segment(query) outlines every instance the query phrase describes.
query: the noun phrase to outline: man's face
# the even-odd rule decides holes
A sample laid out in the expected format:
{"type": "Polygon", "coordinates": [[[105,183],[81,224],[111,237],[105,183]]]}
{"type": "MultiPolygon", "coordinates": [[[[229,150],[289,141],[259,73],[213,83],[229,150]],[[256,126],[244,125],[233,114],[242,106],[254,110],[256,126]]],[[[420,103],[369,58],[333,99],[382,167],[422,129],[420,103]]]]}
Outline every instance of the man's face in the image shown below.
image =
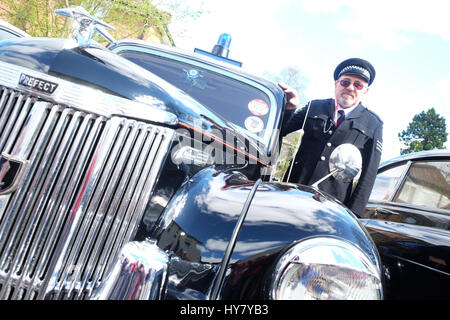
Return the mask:
{"type": "Polygon", "coordinates": [[[359,103],[369,90],[368,83],[363,79],[357,76],[351,75],[342,75],[335,83],[335,96],[336,100],[342,108],[349,108],[358,105],[359,103]],[[362,89],[357,89],[357,87],[362,85],[362,89]],[[349,84],[347,87],[343,85],[349,84]]]}

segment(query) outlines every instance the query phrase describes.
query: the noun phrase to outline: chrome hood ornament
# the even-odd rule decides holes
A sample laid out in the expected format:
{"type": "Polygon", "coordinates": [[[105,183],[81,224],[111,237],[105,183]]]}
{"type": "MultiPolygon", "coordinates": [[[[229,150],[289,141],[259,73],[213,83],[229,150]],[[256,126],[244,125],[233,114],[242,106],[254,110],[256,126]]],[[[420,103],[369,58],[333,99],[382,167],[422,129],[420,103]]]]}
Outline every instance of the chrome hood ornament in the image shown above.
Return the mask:
{"type": "Polygon", "coordinates": [[[68,17],[73,18],[75,22],[73,33],[71,37],[76,41],[80,47],[89,47],[93,39],[94,32],[97,32],[104,37],[107,41],[111,43],[115,43],[114,38],[107,32],[105,28],[109,29],[114,30],[115,28],[104,22],[90,15],[83,7],[79,6],[75,8],[71,8],[57,9],[54,13],[68,17]]]}

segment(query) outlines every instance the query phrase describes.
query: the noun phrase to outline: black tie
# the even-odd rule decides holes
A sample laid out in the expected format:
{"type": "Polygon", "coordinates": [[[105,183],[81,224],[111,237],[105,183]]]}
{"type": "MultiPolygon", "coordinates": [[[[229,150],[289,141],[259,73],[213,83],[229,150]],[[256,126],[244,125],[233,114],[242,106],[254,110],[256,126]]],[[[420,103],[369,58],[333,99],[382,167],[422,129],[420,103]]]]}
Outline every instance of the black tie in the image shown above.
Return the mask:
{"type": "Polygon", "coordinates": [[[338,117],[336,126],[338,127],[345,119],[345,114],[343,110],[339,110],[338,113],[339,114],[338,117]]]}

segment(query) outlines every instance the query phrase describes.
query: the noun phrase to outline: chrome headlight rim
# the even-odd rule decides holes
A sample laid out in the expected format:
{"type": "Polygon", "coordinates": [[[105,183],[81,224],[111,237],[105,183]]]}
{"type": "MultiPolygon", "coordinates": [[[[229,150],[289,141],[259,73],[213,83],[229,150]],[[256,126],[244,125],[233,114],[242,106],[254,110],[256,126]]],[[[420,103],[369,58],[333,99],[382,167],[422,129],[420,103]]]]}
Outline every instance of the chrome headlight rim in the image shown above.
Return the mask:
{"type": "Polygon", "coordinates": [[[302,253],[315,248],[322,247],[333,247],[345,250],[355,258],[360,264],[353,264],[350,268],[355,271],[362,272],[374,277],[378,281],[379,285],[378,291],[379,299],[383,299],[382,276],[379,261],[373,262],[363,250],[355,244],[345,239],[332,236],[317,236],[304,239],[294,243],[281,255],[276,264],[271,276],[271,283],[269,289],[269,298],[275,300],[284,299],[278,295],[278,290],[288,268],[294,264],[298,264],[311,265],[316,264],[326,266],[332,266],[340,268],[349,268],[349,262],[333,260],[335,261],[326,261],[327,257],[323,256],[308,257],[308,259],[302,261],[300,257],[302,253]]]}

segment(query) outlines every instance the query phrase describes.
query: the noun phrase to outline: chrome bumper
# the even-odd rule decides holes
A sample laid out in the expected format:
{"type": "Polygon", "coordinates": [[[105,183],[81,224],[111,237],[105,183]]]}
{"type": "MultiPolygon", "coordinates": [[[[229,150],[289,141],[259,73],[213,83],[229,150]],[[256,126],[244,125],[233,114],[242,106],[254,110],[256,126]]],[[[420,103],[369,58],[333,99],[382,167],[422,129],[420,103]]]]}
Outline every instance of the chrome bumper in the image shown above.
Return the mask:
{"type": "Polygon", "coordinates": [[[99,289],[94,292],[92,299],[99,300],[158,300],[162,298],[167,281],[167,271],[170,257],[151,240],[147,240],[143,242],[130,242],[125,245],[116,258],[111,272],[109,273],[99,289]]]}

